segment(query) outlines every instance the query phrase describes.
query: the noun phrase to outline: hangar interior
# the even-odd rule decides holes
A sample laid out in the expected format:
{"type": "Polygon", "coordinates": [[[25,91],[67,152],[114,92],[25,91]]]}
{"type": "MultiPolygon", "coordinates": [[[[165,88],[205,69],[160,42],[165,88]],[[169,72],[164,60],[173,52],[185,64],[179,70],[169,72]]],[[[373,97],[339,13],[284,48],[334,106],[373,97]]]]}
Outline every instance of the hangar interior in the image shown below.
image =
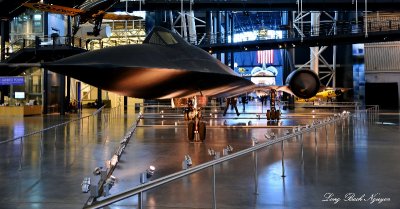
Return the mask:
{"type": "MultiPolygon", "coordinates": [[[[5,5],[4,12],[9,12],[9,18],[2,19],[2,62],[10,63],[50,61],[55,60],[85,51],[126,44],[141,43],[154,25],[160,25],[178,32],[189,42],[208,51],[228,66],[233,66],[233,70],[244,76],[250,76],[253,69],[263,65],[275,67],[278,71],[275,83],[280,86],[289,73],[295,69],[307,68],[319,73],[323,86],[351,88],[339,101],[355,101],[369,105],[377,104],[396,109],[399,102],[398,77],[397,56],[399,52],[395,34],[399,26],[399,14],[386,8],[382,11],[374,10],[366,12],[363,3],[340,4],[327,11],[322,10],[314,11],[320,4],[303,1],[281,4],[269,9],[260,7],[258,2],[249,3],[248,7],[233,5],[229,10],[223,2],[210,11],[203,7],[203,2],[182,2],[181,9],[179,2],[169,2],[170,10],[158,8],[159,2],[145,2],[142,6],[140,1],[121,1],[108,10],[119,13],[127,11],[144,19],[128,21],[103,20],[104,33],[97,37],[84,35],[84,30],[91,30],[89,23],[82,25],[81,30],[71,39],[71,29],[73,22],[69,16],[42,12],[38,10],[25,9],[17,2],[5,5]],[[365,92],[365,83],[393,83],[397,85],[397,96],[390,101],[366,99],[366,97],[374,98],[375,92],[365,92]],[[52,46],[54,42],[56,52],[49,55],[45,48],[52,46]],[[40,39],[39,50],[34,51],[35,37],[40,39]],[[72,45],[75,50],[61,49],[64,45],[72,45]],[[270,55],[259,55],[265,53],[270,55]]],[[[67,100],[71,102],[77,98],[76,81],[66,78],[68,86],[60,86],[59,77],[48,73],[47,86],[44,86],[44,70],[24,69],[20,68],[9,72],[2,72],[2,76],[26,76],[28,80],[32,80],[32,84],[13,88],[2,87],[1,96],[1,103],[14,103],[14,91],[24,91],[27,95],[27,100],[34,99],[45,106],[42,110],[61,112],[61,107],[53,108],[64,103],[58,92],[65,88],[67,100]],[[46,103],[37,89],[39,84],[41,89],[47,88],[46,103]]],[[[88,103],[97,99],[96,88],[82,85],[78,102],[88,103]]],[[[117,106],[120,99],[115,100],[112,94],[112,106],[117,106]]],[[[102,92],[102,98],[109,100],[108,93],[102,92]]],[[[83,2],[76,1],[73,5],[79,5],[83,2]]],[[[384,88],[389,92],[396,88],[384,88]]],[[[67,1],[64,6],[70,6],[67,1]]],[[[375,6],[374,1],[369,4],[375,6]]]]}
{"type": "MultiPolygon", "coordinates": [[[[399,152],[399,98],[400,14],[393,5],[399,1],[338,1],[332,0],[321,2],[307,0],[235,1],[186,1],[128,0],[115,1],[107,11],[141,18],[132,20],[102,20],[100,34],[96,36],[91,35],[95,21],[83,23],[75,35],[73,29],[75,19],[70,16],[28,9],[21,4],[37,2],[21,0],[12,1],[4,0],[0,2],[1,26],[1,63],[12,67],[0,68],[0,151],[1,180],[4,187],[0,200],[5,208],[100,208],[105,206],[111,208],[334,208],[371,208],[381,205],[387,208],[399,208],[398,192],[400,168],[389,159],[396,159],[399,152]],[[276,121],[268,119],[273,102],[270,95],[264,98],[249,92],[244,100],[238,102],[240,113],[225,106],[225,98],[210,98],[203,108],[202,123],[206,124],[207,130],[196,132],[194,136],[207,139],[186,140],[193,133],[184,108],[171,106],[171,101],[128,97],[87,84],[81,81],[32,64],[50,62],[91,51],[131,44],[141,44],[154,26],[162,26],[180,35],[189,43],[207,52],[233,70],[237,75],[265,85],[284,85],[289,74],[296,69],[306,69],[316,72],[323,86],[348,89],[336,96],[302,100],[285,93],[277,92],[277,108],[281,114],[276,121]],[[22,82],[7,83],[10,77],[24,78],[22,82]],[[23,113],[5,108],[20,106],[25,108],[23,113]]],[[[57,0],[43,0],[39,3],[77,8],[86,4],[111,1],[57,0]]]]}

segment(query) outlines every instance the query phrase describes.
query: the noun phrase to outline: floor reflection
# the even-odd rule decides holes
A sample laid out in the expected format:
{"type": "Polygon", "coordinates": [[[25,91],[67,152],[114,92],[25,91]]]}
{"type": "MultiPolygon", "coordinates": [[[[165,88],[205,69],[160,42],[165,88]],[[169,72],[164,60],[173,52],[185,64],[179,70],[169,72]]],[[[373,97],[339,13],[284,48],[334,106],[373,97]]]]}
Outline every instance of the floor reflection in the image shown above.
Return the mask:
{"type": "MultiPolygon", "coordinates": [[[[329,125],[289,140],[284,143],[284,158],[285,178],[282,178],[282,156],[281,143],[258,151],[257,158],[258,195],[255,194],[255,152],[221,164],[216,167],[216,195],[218,208],[370,208],[376,207],[367,203],[341,202],[336,205],[321,201],[325,193],[329,192],[341,197],[349,192],[369,195],[377,192],[392,198],[391,202],[385,202],[380,205],[386,208],[396,208],[400,202],[394,198],[400,195],[399,186],[400,167],[390,159],[398,159],[400,155],[400,132],[398,126],[370,123],[356,119],[329,125]]],[[[90,176],[95,167],[104,166],[105,161],[110,159],[125,133],[139,115],[131,113],[118,116],[90,118],[33,136],[0,145],[0,177],[3,189],[0,193],[0,199],[6,208],[53,208],[57,207],[72,208],[82,207],[89,195],[80,192],[83,177],[90,176]]],[[[190,155],[195,166],[214,159],[208,155],[209,147],[222,154],[227,145],[231,145],[236,152],[253,146],[253,138],[262,143],[270,140],[264,135],[274,133],[279,136],[291,131],[299,125],[307,125],[332,113],[328,110],[319,110],[312,113],[310,109],[298,109],[299,114],[295,114],[291,111],[284,111],[285,118],[277,122],[268,122],[264,119],[259,120],[250,107],[237,118],[230,113],[224,118],[217,114],[217,118],[207,118],[209,125],[204,143],[188,143],[185,123],[180,112],[164,112],[162,120],[159,112],[152,114],[145,114],[132,140],[125,150],[114,173],[118,180],[110,192],[116,194],[140,184],[140,173],[145,171],[150,164],[157,167],[153,180],[182,170],[182,162],[185,155],[190,155]]],[[[146,192],[144,196],[144,203],[147,208],[210,208],[212,203],[212,168],[200,172],[146,192]]],[[[5,140],[68,120],[77,116],[45,116],[47,117],[18,118],[0,121],[1,142],[5,140]]],[[[116,204],[109,208],[131,208],[137,206],[137,196],[116,204]]],[[[397,121],[398,115],[386,115],[378,121],[397,121]]]]}

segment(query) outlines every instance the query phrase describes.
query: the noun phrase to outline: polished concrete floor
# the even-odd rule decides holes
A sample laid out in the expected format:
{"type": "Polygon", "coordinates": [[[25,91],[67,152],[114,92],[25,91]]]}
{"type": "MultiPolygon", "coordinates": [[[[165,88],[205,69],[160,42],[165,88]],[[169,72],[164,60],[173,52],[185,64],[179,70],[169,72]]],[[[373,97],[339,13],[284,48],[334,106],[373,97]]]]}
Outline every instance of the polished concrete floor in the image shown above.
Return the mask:
{"type": "MultiPolygon", "coordinates": [[[[216,167],[216,204],[218,208],[400,208],[400,144],[399,113],[382,112],[378,121],[351,120],[326,127],[304,135],[303,140],[298,137],[285,142],[284,151],[285,178],[282,177],[281,145],[277,144],[222,164],[216,167]],[[254,159],[257,154],[258,193],[255,194],[254,159]]],[[[49,115],[41,117],[7,118],[0,118],[0,141],[16,138],[18,139],[0,145],[0,208],[82,208],[90,195],[81,191],[81,182],[85,176],[91,177],[93,182],[97,178],[92,173],[95,167],[104,166],[104,162],[110,159],[125,133],[134,122],[138,116],[132,108],[125,115],[122,110],[109,116],[91,117],[62,127],[21,139],[17,137],[78,117],[73,114],[65,116],[49,115]]],[[[257,120],[256,113],[265,112],[258,103],[250,103],[238,118],[230,109],[226,117],[222,117],[222,111],[212,108],[205,114],[208,127],[205,143],[189,143],[186,138],[187,133],[181,112],[162,108],[147,109],[133,137],[122,156],[114,175],[118,180],[111,190],[111,194],[116,194],[140,184],[139,176],[150,164],[156,167],[154,179],[182,170],[182,160],[187,153],[193,159],[193,166],[212,160],[207,151],[210,148],[221,152],[224,147],[231,145],[235,152],[252,146],[252,137],[257,138],[260,143],[269,140],[264,137],[265,132],[274,132],[279,136],[293,126],[310,124],[314,120],[323,118],[341,110],[313,109],[297,109],[293,111],[284,111],[282,121],[267,123],[266,119],[257,120]]],[[[212,169],[208,169],[151,190],[144,194],[144,208],[212,208],[212,169]]],[[[114,204],[109,208],[137,208],[137,196],[114,204]]],[[[88,115],[95,110],[85,110],[83,115],[88,115]]]]}

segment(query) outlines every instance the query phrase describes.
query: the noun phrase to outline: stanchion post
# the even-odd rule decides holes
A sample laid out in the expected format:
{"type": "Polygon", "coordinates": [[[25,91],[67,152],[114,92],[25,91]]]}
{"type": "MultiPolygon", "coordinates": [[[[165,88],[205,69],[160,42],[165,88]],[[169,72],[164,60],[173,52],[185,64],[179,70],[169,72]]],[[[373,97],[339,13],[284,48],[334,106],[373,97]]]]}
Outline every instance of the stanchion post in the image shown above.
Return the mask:
{"type": "Polygon", "coordinates": [[[257,196],[258,192],[258,156],[257,151],[254,151],[254,172],[255,188],[255,193],[257,196]]]}
{"type": "Polygon", "coordinates": [[[212,165],[213,172],[212,181],[212,185],[213,201],[213,209],[214,209],[218,208],[216,206],[216,178],[215,169],[215,165],[212,165]]]}
{"type": "Polygon", "coordinates": [[[285,177],[285,173],[284,160],[284,142],[282,139],[281,146],[282,160],[282,176],[280,177],[285,177]]]}
{"type": "Polygon", "coordinates": [[[23,154],[23,137],[21,137],[20,140],[20,154],[19,167],[19,171],[23,170],[22,169],[23,154]]]}
{"type": "Polygon", "coordinates": [[[314,131],[314,135],[315,143],[317,146],[317,129],[315,126],[314,131]]]}
{"type": "Polygon", "coordinates": [[[300,136],[301,140],[301,163],[304,164],[304,146],[303,135],[301,132],[300,136]]]}
{"type": "Polygon", "coordinates": [[[138,194],[138,209],[142,209],[143,205],[143,193],[141,192],[139,193],[138,194]]]}
{"type": "Polygon", "coordinates": [[[327,124],[325,124],[326,140],[327,144],[328,142],[328,135],[327,124]]]}

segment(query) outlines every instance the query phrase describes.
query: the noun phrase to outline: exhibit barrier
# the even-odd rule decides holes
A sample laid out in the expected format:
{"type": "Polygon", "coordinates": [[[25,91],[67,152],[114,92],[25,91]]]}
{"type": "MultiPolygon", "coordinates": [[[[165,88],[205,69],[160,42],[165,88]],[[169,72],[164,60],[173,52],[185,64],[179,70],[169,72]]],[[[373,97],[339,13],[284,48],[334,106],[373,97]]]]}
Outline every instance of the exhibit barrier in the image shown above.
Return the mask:
{"type": "Polygon", "coordinates": [[[369,122],[370,123],[374,123],[379,120],[379,116],[380,110],[379,105],[370,105],[366,106],[366,109],[364,109],[355,111],[355,119],[363,121],[365,123],[369,122]]]}
{"type": "MultiPolygon", "coordinates": [[[[143,103],[137,103],[136,105],[135,103],[135,108],[136,112],[141,112],[144,114],[164,114],[166,115],[171,113],[176,114],[182,114],[185,107],[177,107],[173,108],[170,104],[150,103],[141,104],[143,103]]],[[[224,110],[226,103],[225,101],[220,102],[214,101],[213,102],[209,102],[208,105],[203,107],[202,110],[204,115],[215,114],[213,113],[218,113],[224,110]]],[[[257,112],[246,112],[248,113],[261,114],[266,113],[269,106],[269,103],[267,106],[266,104],[262,105],[260,101],[256,101],[258,102],[252,102],[248,104],[246,104],[246,108],[249,104],[250,105],[258,107],[258,108],[257,112]]],[[[280,101],[279,104],[277,102],[277,109],[279,110],[284,109],[288,106],[288,102],[286,101],[280,101]]],[[[238,109],[242,109],[242,105],[240,101],[239,103],[238,101],[237,106],[238,109]]]]}
{"type": "Polygon", "coordinates": [[[219,164],[251,153],[255,153],[254,161],[255,193],[259,192],[258,191],[257,151],[275,144],[281,143],[282,163],[282,177],[285,177],[284,150],[284,142],[295,137],[300,137],[303,141],[303,134],[314,131],[315,135],[317,130],[317,129],[325,127],[326,132],[327,130],[326,126],[333,123],[335,136],[336,136],[336,123],[340,123],[342,129],[342,133],[344,133],[344,128],[345,124],[349,125],[351,114],[344,110],[343,113],[337,114],[331,117],[328,117],[322,120],[316,120],[311,124],[301,127],[301,126],[291,129],[291,133],[288,131],[279,137],[273,134],[265,134],[265,137],[270,140],[259,144],[257,139],[252,139],[254,146],[219,158],[218,157],[213,160],[181,171],[158,179],[141,184],[124,192],[117,194],[90,204],[86,204],[83,208],[101,208],[123,200],[136,195],[138,196],[138,204],[137,208],[143,208],[142,196],[143,192],[150,190],[198,172],[212,167],[212,201],[213,208],[216,208],[216,177],[215,167],[219,164]]]}
{"type": "MultiPolygon", "coordinates": [[[[109,191],[115,182],[115,178],[112,174],[117,166],[122,155],[132,136],[136,131],[137,127],[142,117],[141,113],[134,124],[130,127],[125,135],[120,142],[118,146],[113,153],[111,159],[106,161],[106,168],[104,169],[100,167],[95,168],[94,175],[100,175],[100,179],[97,184],[94,185],[90,184],[90,177],[85,177],[82,183],[82,191],[86,193],[90,191],[91,196],[87,200],[86,204],[91,204],[94,200],[100,196],[105,195],[109,195],[109,191]]],[[[116,113],[110,113],[109,116],[111,116],[116,113]]]]}
{"type": "Polygon", "coordinates": [[[296,107],[311,108],[330,108],[334,110],[337,109],[347,108],[348,109],[354,109],[354,113],[355,111],[356,113],[361,106],[362,105],[358,102],[327,102],[317,101],[313,102],[296,102],[295,105],[296,107]]]}

